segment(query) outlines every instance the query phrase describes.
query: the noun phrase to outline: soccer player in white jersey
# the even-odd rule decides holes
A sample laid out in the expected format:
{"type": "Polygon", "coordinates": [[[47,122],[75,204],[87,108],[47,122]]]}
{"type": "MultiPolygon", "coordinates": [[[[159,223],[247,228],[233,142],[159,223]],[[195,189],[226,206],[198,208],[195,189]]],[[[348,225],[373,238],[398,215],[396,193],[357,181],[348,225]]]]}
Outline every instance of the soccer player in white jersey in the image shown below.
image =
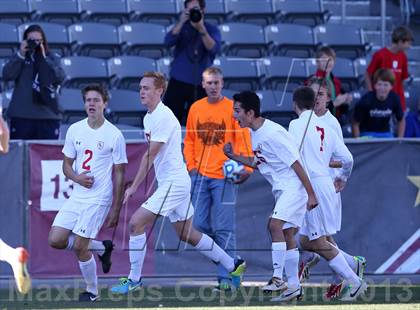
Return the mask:
{"type": "Polygon", "coordinates": [[[143,121],[145,136],[148,143],[148,149],[141,159],[140,166],[131,186],[126,191],[124,195],[124,203],[135,193],[153,165],[157,181],[158,187],[151,197],[138,208],[132,216],[129,223],[130,230],[129,249],[129,257],[131,268],[128,277],[121,279],[120,283],[110,290],[115,293],[125,294],[142,286],[141,274],[147,248],[146,244],[147,240],[145,230],[146,226],[153,223],[160,216],[165,216],[169,218],[181,240],[190,244],[214,262],[219,263],[233,276],[241,276],[245,269],[245,261],[241,259],[234,260],[207,235],[200,232],[192,226],[193,207],[190,202],[191,181],[184,162],[181,148],[182,140],[180,124],[171,110],[161,102],[161,98],[166,88],[166,81],[163,75],[157,72],[145,72],[140,82],[140,100],[146,106],[148,111],[143,121]]]}
{"type": "Polygon", "coordinates": [[[272,299],[274,301],[287,301],[299,297],[302,293],[298,275],[298,268],[299,254],[294,237],[298,228],[302,223],[306,209],[311,210],[317,206],[317,200],[310,182],[301,164],[298,150],[295,143],[290,135],[282,126],[260,116],[260,98],[253,92],[245,91],[233,96],[234,102],[234,116],[242,128],[250,128],[254,157],[245,157],[233,153],[233,148],[231,144],[226,144],[224,148],[226,156],[253,168],[258,169],[271,185],[276,203],[269,222],[269,228],[272,240],[272,252],[273,274],[272,279],[262,288],[264,292],[283,291],[281,295],[272,299]],[[283,268],[287,277],[287,284],[282,280],[283,268]]]}
{"type": "MultiPolygon", "coordinates": [[[[20,293],[25,294],[30,290],[31,284],[31,279],[27,270],[27,264],[29,256],[27,250],[21,247],[15,248],[11,247],[0,238],[0,260],[8,263],[11,265],[14,275],[18,290],[20,293]]],[[[8,153],[9,145],[10,133],[6,124],[2,116],[0,110],[0,153],[4,154],[8,153]]]]}
{"type": "Polygon", "coordinates": [[[107,227],[114,227],[118,224],[119,214],[122,206],[125,168],[127,162],[125,142],[121,131],[104,118],[104,111],[108,102],[108,94],[106,89],[99,85],[87,85],[82,92],[87,118],[73,124],[68,129],[63,149],[64,158],[63,163],[63,171],[65,176],[74,182],[71,196],[61,208],[56,216],[49,234],[49,243],[52,248],[73,250],[78,258],[80,269],[87,286],[86,291],[80,294],[79,301],[94,301],[98,299],[96,262],[90,250],[97,251],[103,266],[104,272],[110,269],[110,254],[112,250],[112,241],[107,243],[93,240],[96,236],[108,215],[107,227]]]}
{"type": "MultiPolygon", "coordinates": [[[[344,141],[341,127],[336,117],[334,117],[328,109],[327,105],[330,100],[324,80],[314,78],[309,80],[308,85],[317,94],[316,97],[314,109],[315,114],[331,128],[342,141],[344,141]]],[[[313,252],[303,251],[301,253],[300,277],[301,281],[303,281],[309,277],[309,269],[313,267],[319,260],[319,255],[313,252]]],[[[361,279],[363,276],[366,264],[366,259],[362,256],[353,256],[340,249],[349,265],[361,279]]],[[[333,271],[333,279],[325,295],[326,299],[333,299],[339,296],[343,287],[343,280],[340,275],[333,271]]],[[[337,203],[337,207],[332,209],[336,225],[336,230],[337,232],[341,230],[341,221],[342,213],[341,192],[336,193],[337,203]]],[[[329,168],[330,175],[334,181],[340,172],[339,169],[333,168],[329,168]]],[[[332,235],[327,236],[327,240],[338,248],[338,247],[332,235]]]]}
{"type": "Polygon", "coordinates": [[[327,241],[327,237],[336,233],[336,222],[333,209],[337,207],[336,191],[341,191],[344,187],[347,179],[351,174],[353,159],[351,154],[343,142],[330,127],[313,113],[315,93],[310,87],[300,87],[293,93],[294,109],[300,117],[289,124],[289,131],[300,145],[301,154],[319,202],[318,208],[307,212],[300,232],[301,238],[301,244],[304,249],[316,252],[328,261],[329,266],[337,273],[347,281],[347,288],[341,299],[349,301],[354,300],[367,289],[366,283],[356,275],[347,262],[344,256],[334,245],[327,241]],[[333,183],[328,167],[332,158],[341,162],[340,174],[338,174],[333,183]]]}

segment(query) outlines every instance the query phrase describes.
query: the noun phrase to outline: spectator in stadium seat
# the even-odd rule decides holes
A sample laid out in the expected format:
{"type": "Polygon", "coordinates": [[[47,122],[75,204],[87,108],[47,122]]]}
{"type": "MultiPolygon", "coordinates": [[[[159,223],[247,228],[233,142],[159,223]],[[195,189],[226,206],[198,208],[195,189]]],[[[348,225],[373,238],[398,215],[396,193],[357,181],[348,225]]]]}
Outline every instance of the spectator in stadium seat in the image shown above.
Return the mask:
{"type": "MultiPolygon", "coordinates": [[[[194,227],[202,232],[213,236],[215,242],[231,256],[235,256],[236,241],[235,224],[235,188],[234,184],[224,179],[223,166],[227,158],[223,151],[224,144],[231,142],[236,146],[236,152],[251,157],[252,151],[249,131],[241,128],[233,116],[233,101],[222,95],[223,81],[222,71],[216,67],[209,67],[203,73],[202,85],[208,96],[197,101],[192,105],[187,117],[187,130],[184,142],[184,155],[192,182],[192,203],[195,207],[193,222],[194,227]]],[[[218,265],[218,290],[230,290],[232,285],[237,286],[239,282],[231,281],[229,273],[223,266],[218,265]]],[[[242,183],[250,176],[252,169],[246,168],[242,172],[236,184],[242,183]]]]}
{"type": "Polygon", "coordinates": [[[321,79],[325,79],[325,84],[328,90],[329,101],[327,106],[330,111],[339,121],[342,126],[350,122],[349,109],[349,105],[352,100],[352,96],[350,93],[346,93],[343,89],[340,81],[338,77],[334,76],[332,72],[336,61],[336,53],[332,48],[325,46],[319,49],[316,56],[317,71],[315,73],[310,79],[314,77],[321,79]]]}
{"type": "Polygon", "coordinates": [[[352,123],[353,135],[355,137],[364,137],[387,138],[393,137],[390,126],[391,119],[394,115],[398,122],[398,137],[403,137],[404,135],[405,124],[404,115],[401,106],[399,97],[392,89],[395,82],[395,76],[391,70],[381,68],[374,75],[374,91],[369,92],[362,97],[355,107],[352,123]]]}
{"type": "Polygon", "coordinates": [[[404,112],[406,109],[406,103],[404,93],[404,88],[403,81],[409,77],[408,70],[408,63],[405,51],[410,48],[413,41],[413,36],[410,30],[404,26],[399,26],[392,31],[392,43],[390,47],[385,47],[375,52],[367,69],[365,78],[366,86],[369,91],[373,91],[372,77],[378,69],[383,68],[391,69],[395,77],[395,81],[393,89],[399,96],[402,109],[404,112]]]}
{"type": "Polygon", "coordinates": [[[405,137],[415,137],[419,138],[420,136],[420,98],[419,96],[417,105],[417,109],[413,109],[412,111],[408,112],[406,116],[406,120],[405,137]]]}
{"type": "Polygon", "coordinates": [[[182,125],[185,125],[185,120],[187,116],[189,107],[193,102],[206,96],[205,92],[201,86],[201,77],[202,73],[207,67],[211,66],[216,55],[220,51],[221,41],[221,34],[217,27],[204,21],[205,17],[204,14],[205,4],[205,0],[184,0],[184,10],[181,14],[179,22],[168,32],[165,38],[165,44],[169,47],[174,47],[174,58],[171,64],[170,77],[168,88],[165,94],[163,101],[174,113],[182,125]],[[194,15],[198,15],[197,12],[201,12],[201,19],[196,22],[192,21],[194,15]]]}
{"type": "Polygon", "coordinates": [[[31,25],[25,30],[19,51],[6,63],[3,69],[3,76],[4,80],[11,80],[15,81],[15,86],[7,113],[10,120],[11,139],[58,139],[59,133],[61,114],[57,98],[57,91],[59,86],[64,79],[65,75],[58,58],[50,52],[45,34],[42,28],[38,25],[31,25]]]}

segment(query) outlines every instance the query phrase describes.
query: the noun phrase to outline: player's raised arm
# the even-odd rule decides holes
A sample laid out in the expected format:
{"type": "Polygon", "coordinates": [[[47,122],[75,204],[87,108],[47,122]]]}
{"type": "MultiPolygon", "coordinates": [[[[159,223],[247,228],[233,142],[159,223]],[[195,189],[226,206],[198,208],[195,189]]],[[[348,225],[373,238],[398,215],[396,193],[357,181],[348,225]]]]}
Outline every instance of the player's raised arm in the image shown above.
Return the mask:
{"type": "Polygon", "coordinates": [[[229,158],[236,161],[241,163],[251,168],[256,169],[258,168],[256,164],[255,165],[254,157],[249,157],[235,154],[232,147],[231,143],[227,143],[226,145],[225,143],[223,150],[225,155],[229,158]]]}

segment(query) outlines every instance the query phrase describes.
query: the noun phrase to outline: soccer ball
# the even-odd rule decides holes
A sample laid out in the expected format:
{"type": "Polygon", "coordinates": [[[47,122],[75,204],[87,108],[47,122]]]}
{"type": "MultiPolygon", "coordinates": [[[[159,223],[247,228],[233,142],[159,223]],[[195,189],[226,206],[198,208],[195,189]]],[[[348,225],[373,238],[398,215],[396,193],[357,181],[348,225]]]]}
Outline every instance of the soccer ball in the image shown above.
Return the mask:
{"type": "Polygon", "coordinates": [[[225,160],[223,167],[223,172],[226,179],[233,181],[237,181],[239,178],[239,176],[233,173],[237,173],[241,171],[244,167],[245,166],[231,159],[230,159],[226,161],[225,160]]]}

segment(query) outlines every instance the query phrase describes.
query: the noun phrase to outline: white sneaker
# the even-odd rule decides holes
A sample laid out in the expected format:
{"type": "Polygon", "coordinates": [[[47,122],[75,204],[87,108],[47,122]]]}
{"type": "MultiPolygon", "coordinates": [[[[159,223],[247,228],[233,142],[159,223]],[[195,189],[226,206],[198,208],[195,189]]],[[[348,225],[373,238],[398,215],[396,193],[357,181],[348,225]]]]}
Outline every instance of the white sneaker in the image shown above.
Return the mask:
{"type": "Polygon", "coordinates": [[[360,280],[360,284],[358,285],[353,285],[349,284],[343,289],[342,296],[340,299],[342,301],[353,301],[357,299],[357,297],[364,293],[367,289],[367,285],[366,282],[361,279],[360,280]]]}
{"type": "Polygon", "coordinates": [[[301,297],[303,293],[302,287],[296,287],[294,288],[289,288],[285,291],[279,296],[272,298],[271,301],[276,302],[280,301],[281,302],[290,301],[294,299],[297,299],[301,297]]]}
{"type": "Polygon", "coordinates": [[[356,263],[356,269],[354,270],[356,274],[359,278],[363,279],[364,273],[366,266],[366,258],[362,256],[354,256],[354,259],[356,263]]]}
{"type": "Polygon", "coordinates": [[[316,254],[318,253],[313,253],[312,259],[305,263],[306,262],[300,262],[299,267],[299,271],[298,273],[300,282],[302,283],[309,279],[310,273],[310,269],[314,267],[320,260],[320,255],[316,254]]]}
{"type": "Polygon", "coordinates": [[[262,289],[264,293],[269,293],[277,291],[282,291],[287,289],[287,283],[281,279],[276,277],[272,277],[266,285],[261,288],[262,289]]]}
{"type": "Polygon", "coordinates": [[[22,248],[23,247],[15,248],[17,252],[16,261],[12,266],[16,283],[18,290],[21,294],[27,294],[31,287],[31,278],[27,270],[27,266],[29,255],[26,249],[22,248]]]}

